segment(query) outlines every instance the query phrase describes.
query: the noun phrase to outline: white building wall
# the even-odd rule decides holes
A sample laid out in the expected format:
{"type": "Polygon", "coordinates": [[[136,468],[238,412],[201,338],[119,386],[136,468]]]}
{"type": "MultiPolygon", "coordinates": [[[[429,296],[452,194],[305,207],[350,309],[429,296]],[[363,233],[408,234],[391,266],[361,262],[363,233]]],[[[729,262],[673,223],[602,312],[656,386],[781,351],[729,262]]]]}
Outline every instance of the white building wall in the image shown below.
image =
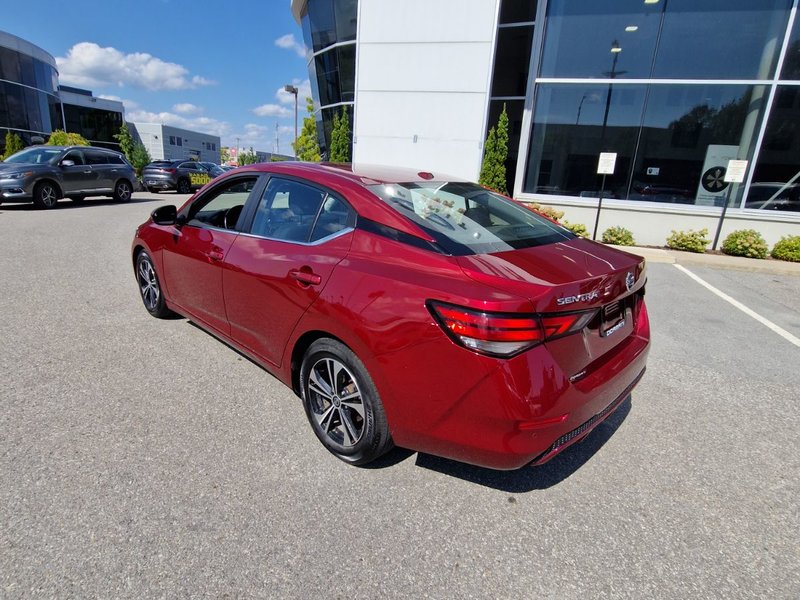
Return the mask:
{"type": "Polygon", "coordinates": [[[154,160],[164,160],[195,159],[204,162],[211,162],[219,164],[221,144],[219,136],[212,135],[155,123],[137,123],[132,124],[139,138],[154,160]],[[180,137],[180,145],[176,142],[180,137]]]}
{"type": "Polygon", "coordinates": [[[448,174],[472,180],[477,179],[480,168],[491,78],[498,5],[498,0],[403,0],[360,0],[359,5],[356,67],[353,164],[384,164],[448,174]]]}

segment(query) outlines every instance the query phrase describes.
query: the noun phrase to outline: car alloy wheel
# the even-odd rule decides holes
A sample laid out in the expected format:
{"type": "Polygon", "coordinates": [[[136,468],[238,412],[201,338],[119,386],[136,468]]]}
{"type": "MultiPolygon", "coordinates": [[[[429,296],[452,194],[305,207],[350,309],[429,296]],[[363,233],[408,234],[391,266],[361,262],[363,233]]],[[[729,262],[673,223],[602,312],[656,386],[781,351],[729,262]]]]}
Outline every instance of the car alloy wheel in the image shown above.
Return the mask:
{"type": "Polygon", "coordinates": [[[339,342],[331,339],[321,339],[313,343],[306,353],[300,372],[303,399],[308,419],[317,437],[329,451],[345,462],[358,465],[372,461],[388,451],[393,445],[383,409],[376,389],[364,366],[351,350],[339,342]]]}
{"type": "Polygon", "coordinates": [[[191,193],[191,186],[188,180],[184,179],[178,180],[177,188],[177,192],[182,194],[191,193]]]}
{"type": "Polygon", "coordinates": [[[142,250],[139,254],[136,261],[136,276],[139,287],[142,300],[147,311],[153,316],[157,318],[165,318],[174,314],[171,310],[167,308],[163,295],[160,288],[159,280],[150,256],[146,251],[142,250]]]}
{"type": "Polygon", "coordinates": [[[47,183],[40,183],[36,188],[34,194],[34,204],[40,208],[53,208],[57,203],[59,195],[54,185],[47,183]]]}

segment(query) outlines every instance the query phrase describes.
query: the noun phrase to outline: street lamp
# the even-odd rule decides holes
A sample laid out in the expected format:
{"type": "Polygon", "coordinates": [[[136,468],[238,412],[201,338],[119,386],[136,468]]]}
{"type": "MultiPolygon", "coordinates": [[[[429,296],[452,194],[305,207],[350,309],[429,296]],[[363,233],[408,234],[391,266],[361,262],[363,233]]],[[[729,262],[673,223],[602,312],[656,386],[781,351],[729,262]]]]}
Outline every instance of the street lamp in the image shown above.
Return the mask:
{"type": "Polygon", "coordinates": [[[295,86],[286,84],[283,90],[294,95],[295,105],[295,129],[294,142],[293,146],[295,149],[295,156],[297,152],[296,148],[298,135],[298,88],[295,86]]]}

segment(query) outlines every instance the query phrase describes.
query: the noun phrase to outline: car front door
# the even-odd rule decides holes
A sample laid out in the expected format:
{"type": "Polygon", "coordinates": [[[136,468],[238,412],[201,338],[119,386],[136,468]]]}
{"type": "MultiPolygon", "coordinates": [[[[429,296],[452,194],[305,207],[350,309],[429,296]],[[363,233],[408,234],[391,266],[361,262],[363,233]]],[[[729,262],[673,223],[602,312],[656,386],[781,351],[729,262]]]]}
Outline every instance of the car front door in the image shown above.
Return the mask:
{"type": "Polygon", "coordinates": [[[248,230],[237,238],[227,254],[223,278],[225,302],[233,339],[272,364],[278,365],[289,337],[298,321],[326,284],[335,267],[347,255],[352,239],[352,229],[355,223],[355,213],[340,199],[319,188],[296,181],[273,177],[267,185],[248,230]]]}
{"type": "Polygon", "coordinates": [[[222,266],[232,245],[239,234],[237,226],[242,209],[258,180],[258,176],[250,174],[228,179],[198,197],[178,218],[184,221],[164,247],[163,257],[165,276],[172,301],[196,319],[217,331],[227,335],[229,331],[223,296],[222,266]]]}
{"type": "Polygon", "coordinates": [[[87,164],[82,150],[73,149],[67,152],[62,158],[59,163],[62,177],[62,190],[65,195],[76,195],[86,190],[90,190],[94,189],[97,176],[93,171],[91,165],[87,164]],[[64,164],[65,161],[70,161],[75,164],[64,164]]]}

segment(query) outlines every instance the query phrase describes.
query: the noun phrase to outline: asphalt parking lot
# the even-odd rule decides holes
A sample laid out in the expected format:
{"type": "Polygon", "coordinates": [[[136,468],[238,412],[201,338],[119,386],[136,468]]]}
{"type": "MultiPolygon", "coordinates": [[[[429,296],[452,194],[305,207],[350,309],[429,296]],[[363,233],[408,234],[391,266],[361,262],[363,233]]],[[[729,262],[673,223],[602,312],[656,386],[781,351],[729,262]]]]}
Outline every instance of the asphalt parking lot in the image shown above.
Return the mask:
{"type": "MultiPolygon", "coordinates": [[[[157,321],[141,307],[128,252],[134,228],[156,207],[185,197],[139,193],[128,205],[92,201],[41,212],[25,206],[0,205],[0,341],[0,597],[170,597],[378,598],[800,598],[799,445],[800,347],[706,289],[673,264],[650,263],[647,297],[654,335],[648,371],[629,402],[585,440],[541,468],[499,473],[400,450],[373,468],[351,468],[327,453],[313,435],[297,398],[263,370],[185,320],[157,321]]],[[[684,267],[796,338],[800,336],[800,276],[692,265],[684,267]]]]}

